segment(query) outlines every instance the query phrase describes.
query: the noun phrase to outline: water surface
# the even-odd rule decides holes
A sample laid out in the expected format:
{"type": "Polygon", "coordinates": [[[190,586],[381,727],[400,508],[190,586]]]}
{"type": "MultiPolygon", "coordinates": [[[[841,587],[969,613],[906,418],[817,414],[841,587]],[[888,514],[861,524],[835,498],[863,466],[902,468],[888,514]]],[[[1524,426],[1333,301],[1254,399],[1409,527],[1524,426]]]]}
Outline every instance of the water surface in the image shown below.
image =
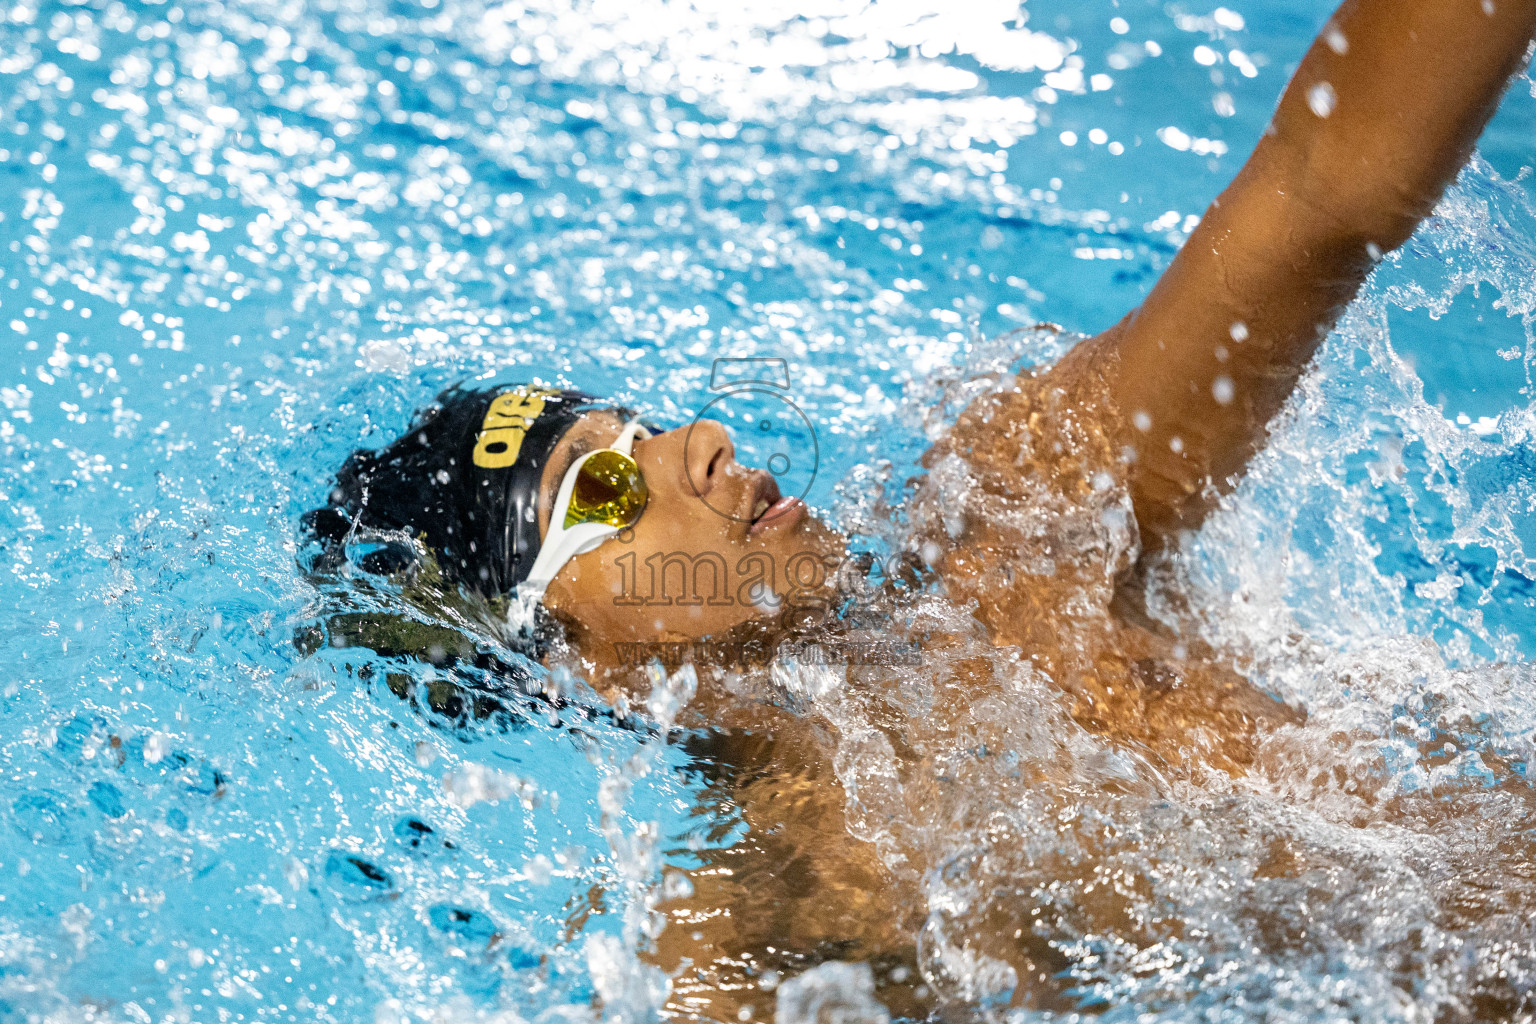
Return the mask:
{"type": "MultiPolygon", "coordinates": [[[[697,789],[676,752],[596,716],[552,722],[537,699],[464,729],[403,701],[336,651],[306,654],[320,596],[296,565],[295,525],[347,451],[391,438],[436,390],[462,378],[539,378],[619,395],[666,423],[684,422],[705,403],[716,356],[784,357],[823,454],[809,498],[838,521],[859,521],[868,489],[836,484],[883,459],[900,480],[927,443],[922,413],[950,381],[1047,356],[1050,345],[1003,351],[984,341],[1043,319],[1093,334],[1135,305],[1247,153],[1329,4],[1255,0],[1230,8],[1142,3],[579,2],[219,2],[11,4],[0,29],[0,615],[0,750],[0,1005],[16,1019],[352,1020],[588,1017],[599,989],[613,1011],[643,1016],[654,995],[625,924],[662,890],[662,859],[686,856],[697,789]]],[[[1240,657],[1258,683],[1311,711],[1308,726],[1274,736],[1253,775],[1109,795],[1092,787],[1118,753],[1054,718],[1048,690],[1022,688],[986,722],[1004,743],[1027,721],[1056,721],[1059,748],[1009,751],[1058,772],[1060,787],[1023,792],[997,774],[950,808],[963,828],[926,853],[955,867],[928,879],[932,982],[973,1008],[1001,998],[997,971],[953,954],[991,892],[1053,914],[1047,938],[1075,967],[1066,982],[1086,1009],[1170,1019],[1430,1019],[1529,1012],[1536,944],[1529,926],[1531,675],[1487,667],[1536,654],[1536,503],[1531,382],[1536,216],[1525,176],[1536,109],[1522,77],[1438,217],[1384,266],[1324,350],[1251,477],[1169,573],[1189,602],[1160,604],[1162,615],[1240,657]],[[1136,874],[1143,926],[1131,930],[1084,910],[1097,870],[1136,874]]],[[[872,842],[919,844],[900,790],[854,824],[872,842]]],[[[847,779],[880,767],[872,746],[844,750],[847,779]]],[[[923,734],[920,702],[903,711],[913,745],[957,742],[923,734]]]]}

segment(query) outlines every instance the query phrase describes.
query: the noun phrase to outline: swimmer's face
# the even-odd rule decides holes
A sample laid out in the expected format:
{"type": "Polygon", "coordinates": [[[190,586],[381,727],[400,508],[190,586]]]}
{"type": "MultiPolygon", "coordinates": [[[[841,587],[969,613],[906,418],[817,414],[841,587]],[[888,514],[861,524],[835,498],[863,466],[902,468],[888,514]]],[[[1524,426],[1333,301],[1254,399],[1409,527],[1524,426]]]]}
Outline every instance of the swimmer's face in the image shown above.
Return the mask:
{"type": "MultiPolygon", "coordinates": [[[[843,551],[843,539],[812,517],[803,502],[782,500],[770,473],[738,464],[728,430],[714,421],[703,420],[635,443],[633,453],[648,488],[649,500],[635,528],[568,562],[546,591],[545,606],[572,624],[583,655],[606,662],[613,642],[692,640],[719,635],[750,620],[778,616],[786,601],[813,604],[826,591],[829,571],[843,551]]],[[[582,453],[610,446],[624,425],[618,414],[606,410],[587,413],[567,431],[544,467],[540,498],[541,535],[547,535],[550,512],[565,472],[582,453]]]]}

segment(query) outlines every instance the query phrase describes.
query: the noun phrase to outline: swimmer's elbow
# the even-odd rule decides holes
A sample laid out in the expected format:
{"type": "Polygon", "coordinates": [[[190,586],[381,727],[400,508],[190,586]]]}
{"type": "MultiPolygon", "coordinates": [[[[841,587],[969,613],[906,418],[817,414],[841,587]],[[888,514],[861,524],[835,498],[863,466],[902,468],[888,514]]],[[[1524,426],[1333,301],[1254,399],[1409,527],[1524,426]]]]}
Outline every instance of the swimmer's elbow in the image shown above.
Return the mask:
{"type": "Polygon", "coordinates": [[[1290,147],[1272,142],[1268,151],[1252,163],[1222,199],[1243,207],[1242,214],[1251,223],[1268,224],[1275,237],[1269,240],[1269,252],[1306,256],[1308,260],[1367,269],[1382,257],[1406,243],[1421,222],[1431,214],[1444,190],[1444,183],[1380,161],[1363,163],[1360,157],[1318,152],[1317,148],[1290,147]]]}
{"type": "Polygon", "coordinates": [[[1411,176],[1385,173],[1376,175],[1333,175],[1308,190],[1309,206],[1327,213],[1318,215],[1319,229],[1329,250],[1348,260],[1363,259],[1371,265],[1407,242],[1422,221],[1432,213],[1444,190],[1442,182],[1427,183],[1412,180],[1411,176]]]}

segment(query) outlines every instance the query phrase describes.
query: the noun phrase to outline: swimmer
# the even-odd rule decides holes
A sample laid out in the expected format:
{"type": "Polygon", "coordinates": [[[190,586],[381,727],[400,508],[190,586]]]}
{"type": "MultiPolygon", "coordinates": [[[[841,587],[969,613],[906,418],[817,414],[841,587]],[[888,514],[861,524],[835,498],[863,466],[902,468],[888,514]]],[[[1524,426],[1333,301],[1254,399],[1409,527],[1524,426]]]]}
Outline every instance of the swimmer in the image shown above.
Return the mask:
{"type": "MultiPolygon", "coordinates": [[[[515,385],[448,391],[387,449],[355,454],[339,473],[330,503],[307,520],[339,559],[351,545],[368,570],[410,575],[421,562],[443,586],[517,622],[539,657],[577,672],[608,698],[642,699],[651,682],[632,652],[719,650],[773,652],[788,642],[903,643],[956,653],[933,707],[934,728],[962,727],[968,706],[1005,693],[1004,675],[1020,660],[1059,690],[1064,717],[1129,749],[1167,778],[1245,772],[1261,732],[1304,716],[1252,687],[1230,663],[1152,622],[1138,596],[1148,568],[1235,486],[1319,345],[1383,255],[1405,243],[1464,163],[1509,80],[1523,65],[1536,23],[1536,0],[1349,0],[1329,20],[1292,79],[1263,138],[1138,309],[1046,370],[1022,374],[972,402],[926,456],[897,540],[907,559],[877,580],[845,551],[847,540],[777,488],[770,473],[740,465],[726,428],[708,420],[666,431],[627,410],[576,392],[515,385]]],[[[679,720],[713,801],[730,800],[748,829],[737,845],[699,852],[690,893],[672,898],[650,956],[674,977],[670,1010],[681,1017],[727,1021],[771,1018],[770,979],[831,959],[880,964],[878,995],[894,1013],[923,1015],[935,998],[917,954],[925,864],[883,854],[851,833],[828,725],[754,666],[698,663],[698,690],[679,720]]],[[[1063,956],[1003,914],[976,949],[1014,971],[1013,1004],[1066,1011],[1077,1005],[1056,980],[1063,956]]],[[[920,667],[849,665],[839,707],[864,717],[874,742],[901,743],[879,731],[881,700],[920,667]]],[[[896,753],[914,767],[926,756],[915,746],[896,753]]]]}

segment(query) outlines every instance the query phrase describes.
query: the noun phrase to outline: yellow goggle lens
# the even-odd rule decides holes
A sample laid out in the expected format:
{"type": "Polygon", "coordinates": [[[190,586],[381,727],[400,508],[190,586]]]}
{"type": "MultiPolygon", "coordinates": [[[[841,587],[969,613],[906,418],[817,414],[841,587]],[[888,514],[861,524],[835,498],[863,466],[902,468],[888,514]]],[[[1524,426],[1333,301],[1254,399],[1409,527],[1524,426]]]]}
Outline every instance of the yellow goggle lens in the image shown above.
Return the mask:
{"type": "Polygon", "coordinates": [[[566,529],[585,523],[601,523],[621,529],[631,526],[637,521],[647,502],[648,490],[634,459],[616,450],[603,449],[587,457],[579,467],[563,524],[566,529]]]}

